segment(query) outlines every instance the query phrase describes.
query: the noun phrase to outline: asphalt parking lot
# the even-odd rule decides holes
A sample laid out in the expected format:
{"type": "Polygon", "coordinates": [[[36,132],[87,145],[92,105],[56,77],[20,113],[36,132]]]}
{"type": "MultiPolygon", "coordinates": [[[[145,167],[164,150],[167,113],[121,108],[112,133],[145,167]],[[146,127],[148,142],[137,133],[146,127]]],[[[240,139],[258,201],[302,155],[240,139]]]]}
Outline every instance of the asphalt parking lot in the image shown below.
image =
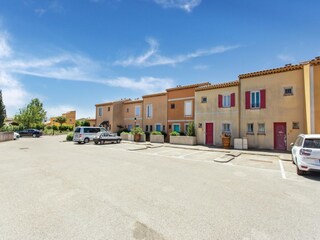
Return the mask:
{"type": "Polygon", "coordinates": [[[0,239],[162,239],[320,239],[320,231],[316,224],[320,219],[320,211],[316,203],[320,199],[319,174],[309,174],[305,176],[296,176],[294,165],[289,161],[280,160],[278,156],[271,154],[241,153],[225,164],[214,161],[226,157],[225,151],[204,151],[157,145],[148,145],[128,143],[99,145],[63,142],[63,136],[45,137],[38,138],[24,138],[14,141],[0,143],[0,239]]]}

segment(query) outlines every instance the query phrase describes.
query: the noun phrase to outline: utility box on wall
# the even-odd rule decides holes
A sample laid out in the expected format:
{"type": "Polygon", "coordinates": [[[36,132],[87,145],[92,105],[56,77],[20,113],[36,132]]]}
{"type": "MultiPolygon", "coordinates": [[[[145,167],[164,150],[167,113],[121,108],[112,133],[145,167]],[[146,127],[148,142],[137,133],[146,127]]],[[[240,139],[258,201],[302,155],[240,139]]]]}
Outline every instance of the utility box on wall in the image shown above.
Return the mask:
{"type": "Polygon", "coordinates": [[[244,149],[248,149],[248,142],[247,138],[235,138],[234,141],[234,149],[240,149],[240,150],[244,149]]]}

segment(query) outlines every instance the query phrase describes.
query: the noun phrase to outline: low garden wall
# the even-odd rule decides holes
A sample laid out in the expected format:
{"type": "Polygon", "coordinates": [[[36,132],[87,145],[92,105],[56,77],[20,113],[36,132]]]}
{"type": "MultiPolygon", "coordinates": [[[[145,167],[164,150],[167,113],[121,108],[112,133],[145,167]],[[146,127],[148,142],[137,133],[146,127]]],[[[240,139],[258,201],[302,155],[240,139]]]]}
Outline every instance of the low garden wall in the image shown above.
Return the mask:
{"type": "Polygon", "coordinates": [[[164,135],[155,135],[151,134],[150,137],[150,142],[153,143],[164,143],[164,135]]]}
{"type": "Polygon", "coordinates": [[[13,132],[0,132],[0,142],[13,140],[14,136],[13,132]]]}
{"type": "Polygon", "coordinates": [[[196,137],[190,136],[170,136],[170,143],[173,144],[192,145],[196,145],[196,137]]]}

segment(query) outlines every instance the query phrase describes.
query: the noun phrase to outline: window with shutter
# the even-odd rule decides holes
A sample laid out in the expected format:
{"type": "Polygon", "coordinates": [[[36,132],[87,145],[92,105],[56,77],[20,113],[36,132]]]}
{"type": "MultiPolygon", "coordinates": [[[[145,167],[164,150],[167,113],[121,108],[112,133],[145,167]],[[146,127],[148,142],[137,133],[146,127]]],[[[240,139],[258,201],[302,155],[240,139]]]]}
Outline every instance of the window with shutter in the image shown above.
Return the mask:
{"type": "Polygon", "coordinates": [[[235,93],[232,93],[231,96],[231,107],[234,107],[235,105],[235,93]]]}

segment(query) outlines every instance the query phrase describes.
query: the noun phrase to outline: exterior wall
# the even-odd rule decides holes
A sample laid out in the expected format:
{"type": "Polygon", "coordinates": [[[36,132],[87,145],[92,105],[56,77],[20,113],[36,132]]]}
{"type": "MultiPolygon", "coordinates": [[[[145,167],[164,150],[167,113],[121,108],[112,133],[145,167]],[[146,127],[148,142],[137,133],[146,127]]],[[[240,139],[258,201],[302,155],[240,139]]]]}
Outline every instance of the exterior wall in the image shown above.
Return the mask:
{"type": "Polygon", "coordinates": [[[314,91],[314,113],[315,129],[315,133],[320,134],[320,64],[313,66],[314,74],[313,73],[314,91]]]}
{"type": "MultiPolygon", "coordinates": [[[[108,121],[109,121],[109,124],[111,124],[111,128],[112,128],[114,124],[113,123],[113,103],[107,103],[103,104],[97,104],[96,107],[96,126],[98,126],[102,124],[103,122],[108,121]],[[100,117],[99,114],[99,108],[102,108],[102,114],[100,117]],[[109,111],[107,110],[110,109],[109,111]]],[[[108,130],[112,131],[112,129],[110,129],[108,130]]]]}
{"type": "Polygon", "coordinates": [[[150,127],[151,125],[152,127],[152,131],[156,131],[156,124],[161,124],[161,131],[167,131],[167,96],[165,93],[164,95],[156,96],[144,97],[143,100],[144,113],[143,116],[143,130],[147,132],[151,132],[150,127]],[[147,116],[147,106],[152,103],[152,115],[149,119],[147,116]],[[145,127],[148,126],[148,129],[145,127]]]}
{"type": "Polygon", "coordinates": [[[239,137],[239,88],[240,87],[236,86],[222,88],[212,89],[197,91],[195,93],[195,124],[197,140],[197,144],[206,144],[206,123],[213,123],[213,145],[221,146],[222,144],[223,123],[230,123],[231,139],[231,143],[233,143],[233,139],[239,137]],[[235,93],[235,106],[226,108],[219,108],[218,103],[218,95],[229,95],[235,93]],[[201,103],[202,97],[207,97],[207,103],[201,103]]]}
{"type": "Polygon", "coordinates": [[[90,124],[90,126],[94,127],[97,126],[96,123],[96,119],[88,119],[88,120],[90,124]]]}
{"type": "Polygon", "coordinates": [[[142,119],[144,112],[143,105],[143,101],[141,100],[137,101],[129,101],[124,103],[123,110],[123,115],[124,119],[123,123],[125,128],[128,128],[130,124],[133,128],[135,125],[139,125],[141,127],[143,127],[143,117],[142,119]],[[136,106],[140,106],[140,115],[138,116],[135,115],[135,108],[136,106]],[[136,121],[135,119],[136,117],[136,121]]]}
{"type": "Polygon", "coordinates": [[[120,129],[116,126],[124,126],[123,111],[124,104],[121,100],[120,102],[115,102],[114,101],[112,110],[113,114],[113,120],[111,124],[111,132],[116,132],[120,129]]]}
{"type": "Polygon", "coordinates": [[[192,121],[194,121],[194,115],[195,103],[194,99],[195,93],[195,87],[191,88],[182,89],[178,89],[172,90],[167,92],[167,105],[168,133],[169,133],[173,131],[173,124],[180,124],[180,132],[186,132],[185,125],[192,121]],[[186,101],[191,101],[192,103],[192,112],[191,116],[185,116],[184,109],[185,100],[186,101]],[[175,104],[175,108],[171,110],[171,104],[175,104]]]}
{"type": "Polygon", "coordinates": [[[76,111],[70,111],[61,115],[64,116],[66,118],[66,122],[65,124],[71,125],[75,126],[76,120],[76,111]]]}
{"type": "MultiPolygon", "coordinates": [[[[60,116],[62,116],[66,118],[66,123],[62,124],[65,125],[71,125],[75,126],[76,120],[76,111],[71,111],[64,113],[60,116]]],[[[56,122],[55,123],[55,118],[57,117],[52,117],[51,116],[50,121],[47,125],[53,126],[51,125],[60,126],[60,123],[56,122]]]]}
{"type": "Polygon", "coordinates": [[[240,79],[240,137],[248,137],[248,148],[274,149],[274,122],[285,122],[287,127],[286,134],[286,140],[287,150],[290,150],[290,143],[294,142],[298,134],[306,132],[305,106],[304,97],[304,73],[303,69],[299,69],[288,71],[275,73],[258,76],[248,77],[240,79]],[[245,94],[246,91],[251,91],[260,90],[265,88],[266,92],[266,108],[262,109],[246,109],[245,94]],[[258,135],[257,132],[259,123],[265,123],[265,135],[258,135]],[[254,123],[254,135],[247,134],[247,123],[254,123]],[[289,96],[284,96],[284,87],[293,87],[293,95],[289,96]],[[293,122],[299,122],[299,129],[293,129],[293,122]]]}

